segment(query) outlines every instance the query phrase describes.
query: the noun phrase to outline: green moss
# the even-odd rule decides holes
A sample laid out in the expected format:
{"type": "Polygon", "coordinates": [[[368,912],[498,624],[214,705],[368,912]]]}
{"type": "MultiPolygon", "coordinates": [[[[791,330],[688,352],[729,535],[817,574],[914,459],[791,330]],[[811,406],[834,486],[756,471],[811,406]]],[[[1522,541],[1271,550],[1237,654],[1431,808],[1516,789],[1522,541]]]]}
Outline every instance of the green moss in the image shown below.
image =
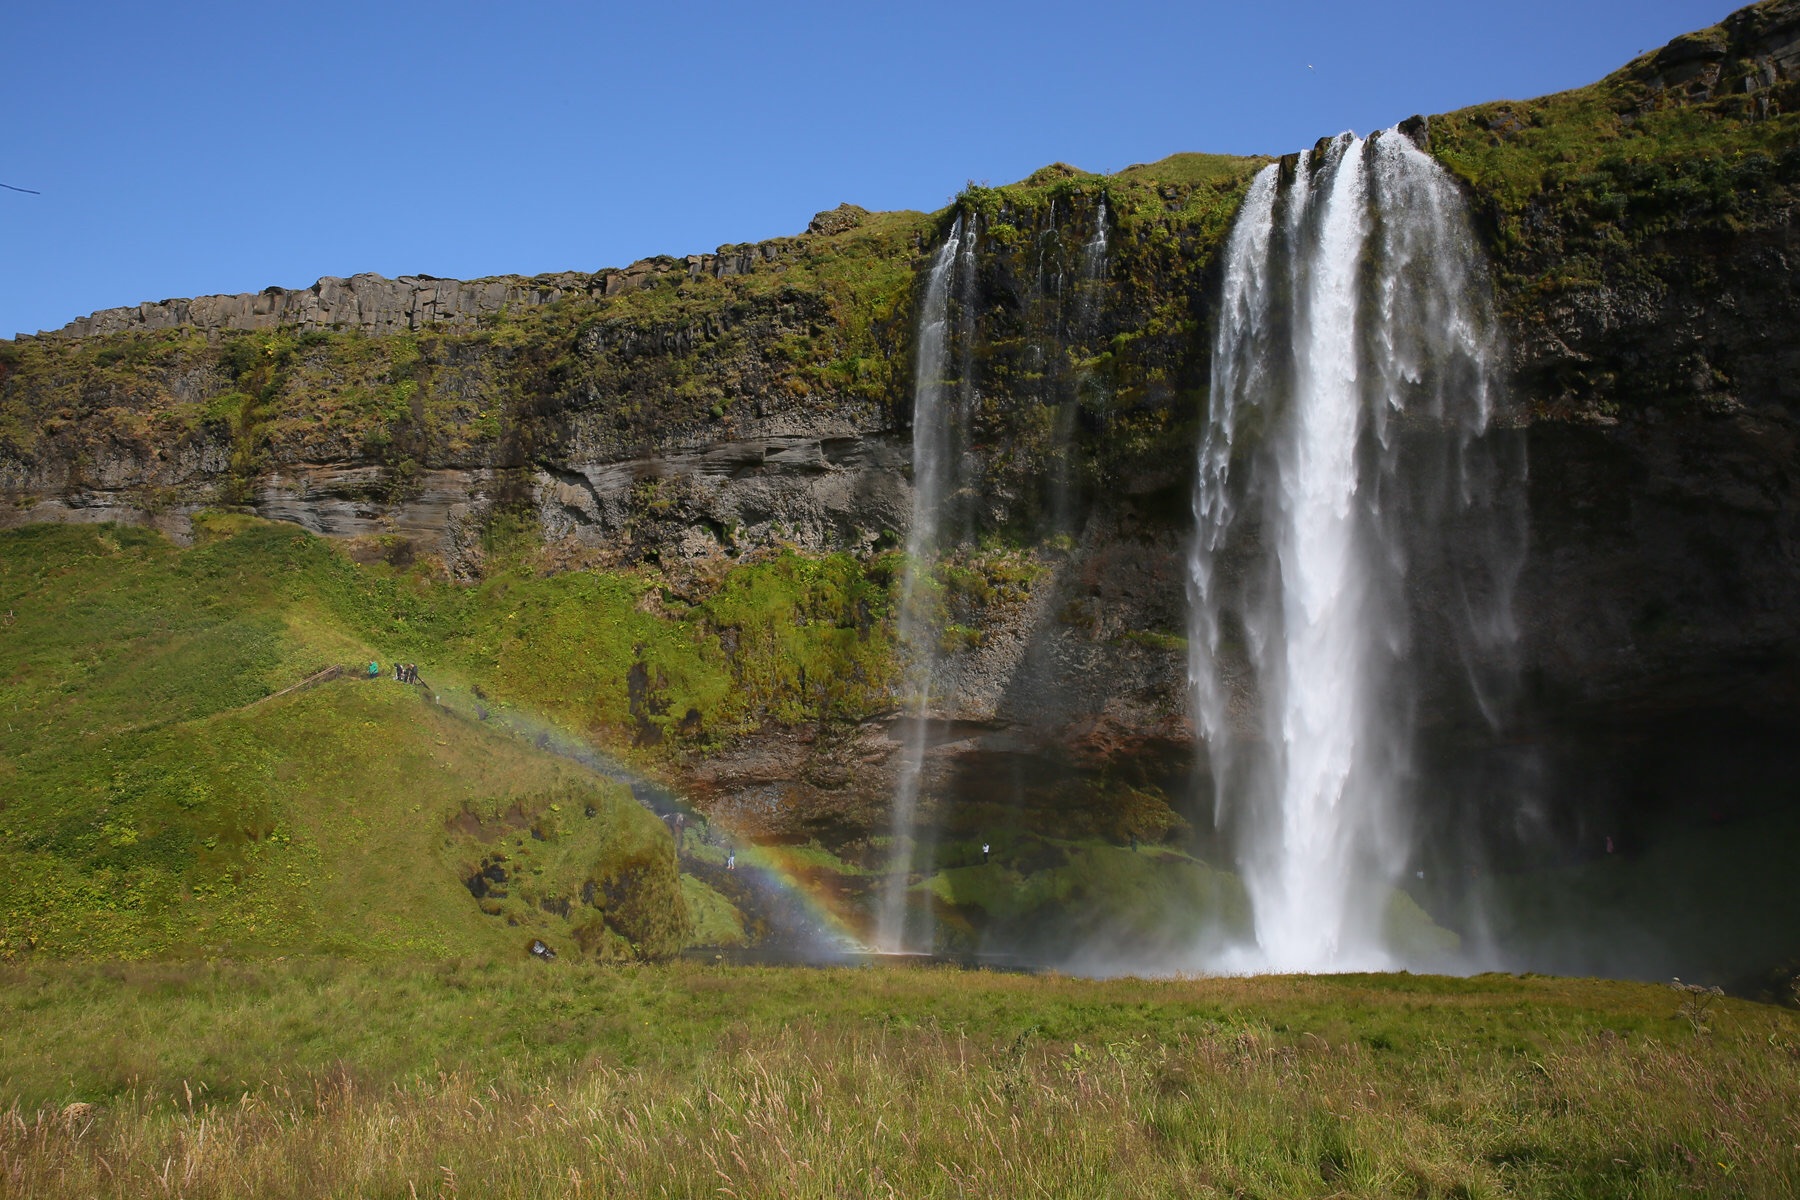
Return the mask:
{"type": "Polygon", "coordinates": [[[696,878],[683,874],[681,878],[683,904],[691,916],[693,928],[689,943],[698,947],[718,948],[739,947],[748,943],[742,914],[721,894],[696,878]]]}
{"type": "Polygon", "coordinates": [[[449,840],[457,873],[488,916],[517,932],[514,939],[535,935],[561,955],[584,954],[599,959],[664,959],[688,944],[695,925],[685,900],[690,887],[678,875],[673,847],[660,824],[644,817],[622,784],[581,781],[550,792],[469,803],[451,824],[461,836],[449,840]]]}
{"type": "Polygon", "coordinates": [[[1188,648],[1188,639],[1183,635],[1151,630],[1127,630],[1121,635],[1124,640],[1155,650],[1169,652],[1185,652],[1188,648]]]}

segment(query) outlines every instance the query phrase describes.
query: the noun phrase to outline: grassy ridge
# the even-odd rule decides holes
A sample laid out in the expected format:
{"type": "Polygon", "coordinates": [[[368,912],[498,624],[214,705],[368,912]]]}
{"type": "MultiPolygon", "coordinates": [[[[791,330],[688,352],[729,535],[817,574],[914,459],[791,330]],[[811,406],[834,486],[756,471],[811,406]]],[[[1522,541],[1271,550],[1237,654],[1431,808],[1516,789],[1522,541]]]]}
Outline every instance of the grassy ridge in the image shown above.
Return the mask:
{"type": "Polygon", "coordinates": [[[142,1195],[247,1196],[937,1195],[1402,1196],[1777,1196],[1800,1189],[1800,1093],[1793,1085],[1800,1029],[1791,1013],[1725,1000],[1690,1020],[1668,988],[1571,980],[1407,977],[1107,982],[897,968],[831,972],[677,966],[608,969],[472,962],[356,966],[301,961],[255,967],[68,967],[7,973],[0,996],[0,1196],[142,1195]]]}
{"type": "MultiPolygon", "coordinates": [[[[580,455],[621,457],[667,442],[730,436],[744,413],[831,412],[858,421],[906,409],[910,317],[921,267],[948,214],[854,212],[820,232],[722,251],[747,269],[719,277],[658,259],[629,291],[578,293],[552,304],[490,315],[477,330],[370,337],[354,331],[286,329],[207,336],[193,330],[0,342],[0,456],[22,476],[71,463],[76,487],[95,484],[94,463],[134,457],[150,478],[136,485],[147,507],[195,498],[194,458],[228,459],[227,499],[243,501],[257,472],[292,461],[381,463],[390,472],[376,491],[403,496],[420,468],[450,464],[516,466],[580,455]]],[[[1498,260],[1505,303],[1528,324],[1570,292],[1672,280],[1673,234],[1736,232],[1782,221],[1800,177],[1800,87],[1765,83],[1751,52],[1787,10],[1764,3],[1635,62],[1592,86],[1526,101],[1496,101],[1430,119],[1432,152],[1470,186],[1498,260]],[[1684,73],[1688,52],[1710,55],[1706,88],[1684,73]]],[[[1104,384],[1105,402],[1084,401],[1091,482],[1098,489],[1142,467],[1160,445],[1185,437],[1204,390],[1203,303],[1207,271],[1259,159],[1183,153],[1104,177],[1056,163],[1010,186],[971,185],[954,204],[984,217],[984,442],[1030,461],[1013,472],[1028,481],[1048,444],[1032,423],[1064,383],[1104,384]],[[1108,275],[1082,330],[1059,329],[1070,362],[1045,362],[1039,351],[1049,319],[1043,278],[1077,279],[1073,269],[1102,195],[1113,226],[1108,275]]],[[[544,281],[569,288],[593,283],[573,276],[544,281]]]]}

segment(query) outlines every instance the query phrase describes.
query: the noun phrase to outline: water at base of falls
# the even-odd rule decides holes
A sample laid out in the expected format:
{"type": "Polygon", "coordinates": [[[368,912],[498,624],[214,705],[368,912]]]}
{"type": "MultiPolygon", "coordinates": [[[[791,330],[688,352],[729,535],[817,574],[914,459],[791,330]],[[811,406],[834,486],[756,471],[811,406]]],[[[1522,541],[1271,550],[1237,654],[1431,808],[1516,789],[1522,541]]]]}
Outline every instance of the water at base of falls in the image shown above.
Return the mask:
{"type": "Polygon", "coordinates": [[[1522,547],[1521,462],[1494,449],[1497,339],[1485,269],[1453,181],[1405,137],[1391,130],[1364,141],[1348,134],[1256,177],[1227,243],[1207,428],[1200,444],[1190,576],[1190,666],[1198,734],[1208,749],[1217,824],[1229,835],[1250,903],[1255,937],[1209,965],[1230,971],[1390,969],[1417,960],[1395,931],[1399,883],[1412,865],[1413,744],[1419,701],[1420,611],[1427,609],[1434,655],[1459,657],[1472,708],[1498,720],[1515,640],[1509,597],[1522,547]]]}

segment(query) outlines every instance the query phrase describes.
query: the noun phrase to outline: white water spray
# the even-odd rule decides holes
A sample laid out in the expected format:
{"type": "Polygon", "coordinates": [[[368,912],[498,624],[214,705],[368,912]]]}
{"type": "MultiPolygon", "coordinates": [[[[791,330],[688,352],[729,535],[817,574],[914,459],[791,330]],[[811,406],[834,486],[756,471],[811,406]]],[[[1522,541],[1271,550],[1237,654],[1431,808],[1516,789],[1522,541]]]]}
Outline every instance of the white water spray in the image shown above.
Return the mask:
{"type": "Polygon", "coordinates": [[[1190,664],[1198,732],[1210,752],[1217,823],[1230,831],[1252,908],[1255,944],[1220,966],[1257,970],[1386,969],[1408,960],[1392,931],[1395,887],[1414,857],[1409,795],[1418,697],[1414,611],[1433,606],[1433,634],[1459,657],[1482,711],[1496,721],[1514,639],[1509,603],[1523,525],[1511,518],[1520,497],[1487,441],[1496,408],[1496,336],[1484,269],[1454,183],[1404,136],[1390,130],[1366,141],[1347,135],[1256,176],[1227,244],[1208,422],[1200,447],[1195,502],[1198,530],[1190,565],[1190,664]],[[1419,598],[1426,577],[1434,600],[1419,598]]]}

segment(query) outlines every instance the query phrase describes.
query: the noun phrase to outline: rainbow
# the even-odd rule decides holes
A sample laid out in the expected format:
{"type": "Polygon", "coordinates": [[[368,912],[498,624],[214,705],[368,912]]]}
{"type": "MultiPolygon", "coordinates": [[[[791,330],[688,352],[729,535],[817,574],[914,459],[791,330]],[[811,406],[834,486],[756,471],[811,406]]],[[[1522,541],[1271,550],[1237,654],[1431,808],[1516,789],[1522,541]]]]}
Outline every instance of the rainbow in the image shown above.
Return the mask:
{"type": "Polygon", "coordinates": [[[809,873],[786,846],[758,845],[741,836],[741,832],[707,814],[701,814],[677,792],[631,768],[606,751],[546,716],[477,696],[472,688],[453,683],[431,687],[431,699],[438,707],[462,719],[495,728],[531,743],[537,748],[579,764],[628,788],[636,802],[663,819],[677,813],[698,815],[745,846],[738,856],[738,869],[750,873],[760,887],[773,891],[785,904],[770,907],[798,910],[799,919],[787,922],[800,927],[785,932],[806,936],[802,956],[827,960],[866,955],[868,917],[853,900],[807,877],[809,873]]]}

